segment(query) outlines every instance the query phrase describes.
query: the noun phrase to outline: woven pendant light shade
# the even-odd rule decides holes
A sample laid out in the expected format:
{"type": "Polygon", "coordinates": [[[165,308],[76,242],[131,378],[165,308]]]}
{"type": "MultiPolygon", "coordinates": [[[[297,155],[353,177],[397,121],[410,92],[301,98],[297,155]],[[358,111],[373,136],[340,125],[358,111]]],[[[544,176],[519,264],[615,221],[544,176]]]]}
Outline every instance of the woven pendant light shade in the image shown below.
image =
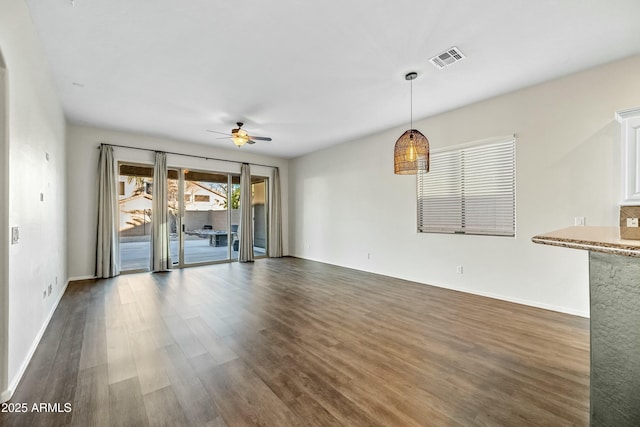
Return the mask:
{"type": "Polygon", "coordinates": [[[402,175],[416,174],[419,172],[429,172],[429,141],[422,133],[414,129],[410,129],[403,133],[396,143],[394,151],[394,173],[402,175]]]}
{"type": "Polygon", "coordinates": [[[411,125],[410,129],[403,133],[400,138],[396,141],[394,152],[394,173],[401,175],[414,175],[420,172],[429,172],[429,141],[422,133],[413,128],[413,105],[412,84],[413,80],[419,75],[415,72],[410,72],[405,75],[405,79],[411,82],[411,116],[411,125]]]}

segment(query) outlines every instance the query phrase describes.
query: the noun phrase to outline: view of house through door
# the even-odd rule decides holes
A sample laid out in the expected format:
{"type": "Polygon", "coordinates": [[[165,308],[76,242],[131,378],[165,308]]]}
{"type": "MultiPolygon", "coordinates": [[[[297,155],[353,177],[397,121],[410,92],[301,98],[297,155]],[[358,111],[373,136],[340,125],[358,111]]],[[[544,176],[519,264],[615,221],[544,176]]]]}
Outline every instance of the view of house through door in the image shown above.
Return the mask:
{"type": "Polygon", "coordinates": [[[120,271],[147,271],[150,265],[152,198],[153,166],[119,164],[119,180],[118,184],[119,204],[119,223],[120,271]]]}
{"type": "MultiPolygon", "coordinates": [[[[170,252],[173,266],[179,267],[237,260],[239,251],[238,226],[240,222],[240,176],[236,174],[169,168],[168,173],[168,192],[167,196],[169,212],[170,252]]],[[[152,202],[153,196],[153,166],[119,163],[120,264],[122,271],[148,271],[150,262],[152,202]]],[[[252,176],[252,208],[254,247],[254,256],[267,256],[268,230],[267,178],[252,176]]]]}
{"type": "Polygon", "coordinates": [[[175,267],[238,259],[238,236],[237,232],[240,216],[239,206],[240,182],[239,175],[200,171],[184,170],[175,171],[180,179],[169,181],[170,214],[173,218],[170,223],[171,237],[171,257],[175,267]]]}

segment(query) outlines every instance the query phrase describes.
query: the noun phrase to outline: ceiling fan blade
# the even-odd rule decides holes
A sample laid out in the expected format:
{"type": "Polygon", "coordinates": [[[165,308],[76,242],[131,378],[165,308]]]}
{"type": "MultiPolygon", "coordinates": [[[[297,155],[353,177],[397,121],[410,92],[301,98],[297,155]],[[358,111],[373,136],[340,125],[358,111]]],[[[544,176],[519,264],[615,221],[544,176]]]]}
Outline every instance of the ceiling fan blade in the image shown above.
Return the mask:
{"type": "Polygon", "coordinates": [[[272,138],[268,137],[250,136],[250,138],[254,140],[265,141],[272,141],[272,138]]]}
{"type": "Polygon", "coordinates": [[[245,143],[250,144],[254,144],[257,142],[255,141],[251,139],[250,139],[245,143]]]}
{"type": "Polygon", "coordinates": [[[233,136],[231,134],[224,132],[220,132],[212,130],[207,130],[209,129],[205,130],[208,132],[221,134],[229,136],[233,136]]]}

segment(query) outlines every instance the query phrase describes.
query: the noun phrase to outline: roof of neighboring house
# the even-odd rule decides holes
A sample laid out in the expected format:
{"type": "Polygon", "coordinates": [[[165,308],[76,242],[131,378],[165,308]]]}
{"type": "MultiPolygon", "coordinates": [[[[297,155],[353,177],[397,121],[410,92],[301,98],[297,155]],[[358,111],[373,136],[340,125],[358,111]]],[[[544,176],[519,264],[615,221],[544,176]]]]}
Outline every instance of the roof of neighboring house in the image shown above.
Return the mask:
{"type": "MultiPolygon", "coordinates": [[[[141,192],[141,193],[121,199],[119,200],[119,204],[124,204],[136,200],[143,198],[150,201],[153,199],[152,195],[145,192],[141,192]]],[[[219,198],[226,199],[226,195],[216,190],[200,184],[194,181],[194,186],[198,187],[199,191],[201,189],[213,194],[219,198]]]]}
{"type": "Polygon", "coordinates": [[[203,185],[197,182],[193,182],[194,185],[218,196],[225,199],[227,198],[226,194],[224,194],[216,190],[209,187],[203,185]]]}

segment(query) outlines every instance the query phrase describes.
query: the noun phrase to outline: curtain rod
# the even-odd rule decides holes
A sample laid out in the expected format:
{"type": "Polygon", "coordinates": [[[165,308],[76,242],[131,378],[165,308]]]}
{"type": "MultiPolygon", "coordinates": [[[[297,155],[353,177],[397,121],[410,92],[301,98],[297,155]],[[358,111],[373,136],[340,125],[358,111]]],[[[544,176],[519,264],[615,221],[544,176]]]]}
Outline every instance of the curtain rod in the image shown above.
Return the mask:
{"type": "Polygon", "coordinates": [[[279,168],[276,166],[254,163],[250,163],[231,160],[218,158],[210,157],[188,154],[173,152],[168,151],[156,150],[145,148],[129,146],[113,144],[102,143],[96,148],[99,149],[103,145],[108,145],[108,146],[138,150],[154,152],[161,151],[167,154],[177,155],[181,156],[197,158],[208,160],[222,161],[227,162],[239,164],[249,164],[255,166],[260,166],[272,168],[279,168]]]}

